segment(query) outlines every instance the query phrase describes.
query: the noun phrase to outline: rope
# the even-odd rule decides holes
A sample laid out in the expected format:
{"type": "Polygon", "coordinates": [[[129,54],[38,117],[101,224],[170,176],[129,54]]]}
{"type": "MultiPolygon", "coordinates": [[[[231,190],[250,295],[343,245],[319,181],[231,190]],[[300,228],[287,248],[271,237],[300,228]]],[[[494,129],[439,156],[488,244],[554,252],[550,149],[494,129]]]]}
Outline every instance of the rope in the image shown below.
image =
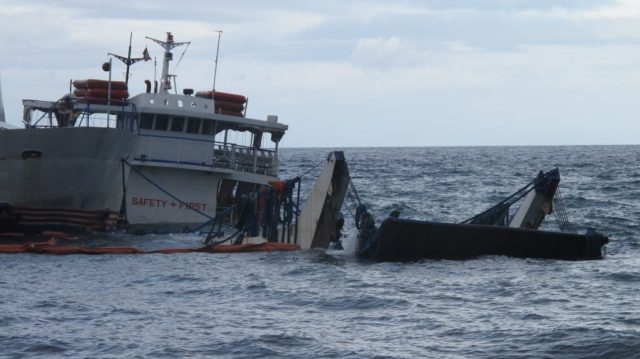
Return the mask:
{"type": "Polygon", "coordinates": [[[346,192],[346,197],[347,201],[344,201],[342,206],[347,210],[352,217],[357,221],[358,208],[363,207],[362,203],[352,179],[350,177],[346,192]]]}
{"type": "Polygon", "coordinates": [[[569,227],[570,224],[566,210],[563,198],[560,191],[560,188],[558,187],[554,196],[553,200],[554,208],[555,206],[554,214],[559,224],[560,230],[563,232],[570,232],[569,227]]]}
{"type": "Polygon", "coordinates": [[[301,175],[298,177],[302,178],[309,174],[310,172],[314,170],[318,167],[326,162],[326,160],[322,160],[322,161],[315,165],[314,165],[309,169],[301,175]]]}
{"type": "Polygon", "coordinates": [[[177,70],[186,52],[190,45],[190,42],[188,42],[183,51],[178,61],[174,67],[173,72],[176,73],[177,73],[177,70]]]}
{"type": "Polygon", "coordinates": [[[533,180],[520,189],[504,199],[497,204],[490,208],[464,221],[460,222],[460,224],[465,224],[473,221],[481,217],[491,213],[499,209],[507,208],[525,196],[536,187],[533,186],[534,182],[533,180]]]}
{"type": "MultiPolygon", "coordinates": [[[[224,243],[235,237],[239,237],[251,229],[251,235],[257,235],[258,231],[257,217],[260,209],[256,202],[261,193],[257,190],[246,194],[250,196],[246,201],[242,202],[243,206],[241,209],[242,214],[246,211],[246,215],[243,220],[239,223],[240,228],[235,233],[221,241],[216,242],[212,242],[212,239],[218,236],[221,232],[224,216],[232,210],[236,208],[238,204],[235,204],[218,213],[213,217],[195,208],[188,206],[186,202],[177,197],[145,175],[123,158],[121,161],[124,167],[125,164],[138,175],[155,187],[163,193],[181,204],[185,207],[209,219],[209,220],[192,231],[197,231],[210,225],[211,227],[205,241],[206,244],[216,245],[224,243]],[[214,232],[217,225],[218,230],[214,232]],[[252,208],[247,208],[250,204],[252,208]]],[[[288,244],[291,239],[291,231],[290,227],[285,229],[284,225],[291,224],[294,216],[299,214],[299,203],[294,203],[293,198],[293,191],[296,185],[300,188],[301,177],[297,177],[293,179],[285,181],[285,188],[281,198],[276,194],[280,194],[273,187],[264,195],[265,205],[268,201],[272,205],[266,205],[262,207],[263,214],[261,217],[262,221],[263,233],[269,233],[267,239],[271,241],[272,238],[278,240],[277,236],[273,237],[273,234],[277,234],[277,228],[279,224],[283,224],[282,241],[283,243],[286,231],[288,244]]]]}
{"type": "Polygon", "coordinates": [[[185,208],[189,209],[211,220],[215,218],[197,209],[190,206],[185,202],[180,199],[156,183],[136,168],[130,164],[124,157],[121,161],[127,165],[132,170],[163,193],[182,204],[185,208]]]}

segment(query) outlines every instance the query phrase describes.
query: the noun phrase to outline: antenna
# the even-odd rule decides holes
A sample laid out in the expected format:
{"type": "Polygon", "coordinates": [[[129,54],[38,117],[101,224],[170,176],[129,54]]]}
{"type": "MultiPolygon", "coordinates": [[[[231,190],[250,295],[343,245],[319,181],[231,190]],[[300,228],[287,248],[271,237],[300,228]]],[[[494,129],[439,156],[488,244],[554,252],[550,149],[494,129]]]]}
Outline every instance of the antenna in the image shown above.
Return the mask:
{"type": "Polygon", "coordinates": [[[6,122],[5,119],[4,109],[2,97],[1,83],[1,79],[0,81],[0,122],[2,122],[2,123],[6,122]]]}
{"type": "Polygon", "coordinates": [[[216,30],[217,34],[218,32],[217,47],[215,61],[214,73],[213,86],[213,90],[215,96],[216,81],[218,61],[220,45],[221,36],[223,32],[222,30],[216,30]]]}
{"type": "Polygon", "coordinates": [[[160,93],[169,93],[168,90],[171,89],[171,81],[169,71],[169,62],[173,59],[173,55],[170,51],[174,48],[179,46],[186,45],[190,44],[190,42],[175,42],[173,36],[171,32],[167,32],[166,42],[149,37],[145,38],[151,40],[162,47],[165,51],[164,52],[163,64],[162,68],[160,93]]]}
{"type": "MultiPolygon", "coordinates": [[[[154,57],[154,85],[157,91],[157,57],[154,57]]],[[[156,92],[155,89],[154,92],[156,92]]]]}
{"type": "MultiPolygon", "coordinates": [[[[131,58],[132,33],[130,33],[130,38],[127,57],[124,57],[116,54],[110,53],[107,55],[112,56],[123,62],[126,66],[125,83],[128,87],[128,83],[130,66],[135,63],[143,60],[146,61],[148,60],[147,55],[140,58],[131,58]]],[[[146,52],[146,47],[145,50],[146,52]]]]}

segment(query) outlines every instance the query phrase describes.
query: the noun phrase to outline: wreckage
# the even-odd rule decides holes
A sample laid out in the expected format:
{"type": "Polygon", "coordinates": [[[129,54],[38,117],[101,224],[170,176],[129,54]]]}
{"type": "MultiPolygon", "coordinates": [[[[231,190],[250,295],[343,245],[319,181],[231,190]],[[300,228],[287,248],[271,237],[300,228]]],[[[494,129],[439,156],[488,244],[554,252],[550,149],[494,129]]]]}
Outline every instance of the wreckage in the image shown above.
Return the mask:
{"type": "MultiPolygon", "coordinates": [[[[423,259],[463,259],[487,255],[578,260],[602,258],[602,248],[609,242],[608,237],[591,230],[584,234],[570,233],[568,226],[568,219],[558,189],[560,178],[559,169],[539,173],[535,179],[493,207],[460,223],[446,223],[399,218],[399,213],[395,211],[378,225],[361,201],[350,175],[344,153],[337,151],[328,155],[323,169],[311,190],[302,210],[300,210],[300,177],[285,181],[278,181],[241,197],[237,205],[219,213],[199,228],[210,228],[203,247],[140,251],[134,248],[122,247],[89,248],[77,247],[62,247],[47,243],[15,245],[0,249],[2,253],[99,254],[183,253],[191,252],[224,253],[248,251],[283,251],[319,248],[339,248],[343,219],[341,209],[346,208],[352,213],[358,230],[356,256],[360,258],[379,261],[413,261],[423,259]],[[537,230],[543,221],[553,210],[559,219],[561,232],[537,230]],[[235,229],[231,235],[223,233],[224,223],[231,218],[235,229]],[[511,207],[520,201],[520,207],[512,214],[511,207]],[[298,195],[294,201],[294,190],[298,195]]],[[[11,212],[0,208],[0,230],[12,221],[11,212]]]]}
{"type": "Polygon", "coordinates": [[[362,206],[357,209],[356,220],[359,230],[357,252],[357,257],[382,261],[395,261],[429,259],[462,259],[488,255],[575,260],[584,259],[597,259],[602,257],[602,249],[609,241],[608,237],[589,229],[585,234],[569,233],[567,216],[560,196],[556,199],[556,204],[561,232],[537,230],[545,218],[552,213],[553,204],[560,180],[558,168],[545,173],[540,172],[534,180],[496,205],[485,211],[460,223],[444,223],[432,221],[423,221],[399,218],[399,213],[393,213],[377,227],[372,215],[362,206]],[[520,206],[514,214],[510,215],[511,206],[521,200],[520,206]]]}

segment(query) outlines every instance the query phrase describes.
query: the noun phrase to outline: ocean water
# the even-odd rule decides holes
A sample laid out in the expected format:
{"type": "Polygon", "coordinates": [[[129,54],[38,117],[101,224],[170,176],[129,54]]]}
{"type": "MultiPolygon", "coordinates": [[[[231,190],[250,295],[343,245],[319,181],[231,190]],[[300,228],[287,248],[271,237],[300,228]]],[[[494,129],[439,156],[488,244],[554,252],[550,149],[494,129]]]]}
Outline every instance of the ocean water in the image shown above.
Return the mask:
{"type": "MultiPolygon", "coordinates": [[[[593,227],[611,236],[604,260],[571,262],[491,256],[462,261],[428,260],[412,263],[375,263],[354,259],[355,230],[348,219],[344,251],[306,251],[295,253],[204,254],[89,256],[0,255],[0,357],[133,358],[137,357],[304,358],[503,358],[640,358],[640,146],[582,146],[571,147],[344,148],[355,185],[371,212],[381,221],[392,209],[400,209],[402,217],[459,222],[486,208],[527,183],[539,171],[559,167],[562,175],[561,189],[572,225],[581,230],[593,227]]],[[[331,149],[283,149],[283,178],[304,174],[303,195],[321,168],[317,166],[331,149]]],[[[133,245],[144,248],[197,244],[201,237],[195,234],[131,236],[111,233],[93,239],[111,245],[133,245]]],[[[543,226],[551,231],[558,228],[552,215],[543,226]]]]}

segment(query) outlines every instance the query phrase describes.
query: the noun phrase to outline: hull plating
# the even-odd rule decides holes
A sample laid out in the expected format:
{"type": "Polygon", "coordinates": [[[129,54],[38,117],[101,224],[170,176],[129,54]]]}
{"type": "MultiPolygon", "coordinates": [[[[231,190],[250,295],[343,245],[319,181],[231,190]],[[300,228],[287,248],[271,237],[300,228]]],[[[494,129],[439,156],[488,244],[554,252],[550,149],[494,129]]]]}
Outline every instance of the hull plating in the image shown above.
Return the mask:
{"type": "Polygon", "coordinates": [[[121,130],[102,128],[77,128],[24,129],[0,131],[0,202],[8,203],[20,217],[20,224],[45,225],[52,223],[76,222],[81,226],[84,220],[76,221],[75,217],[90,218],[90,228],[108,226],[113,219],[113,214],[119,211],[122,199],[122,169],[120,160],[136,148],[136,135],[121,130]],[[97,225],[95,221],[100,221],[102,225],[97,225]]]}

